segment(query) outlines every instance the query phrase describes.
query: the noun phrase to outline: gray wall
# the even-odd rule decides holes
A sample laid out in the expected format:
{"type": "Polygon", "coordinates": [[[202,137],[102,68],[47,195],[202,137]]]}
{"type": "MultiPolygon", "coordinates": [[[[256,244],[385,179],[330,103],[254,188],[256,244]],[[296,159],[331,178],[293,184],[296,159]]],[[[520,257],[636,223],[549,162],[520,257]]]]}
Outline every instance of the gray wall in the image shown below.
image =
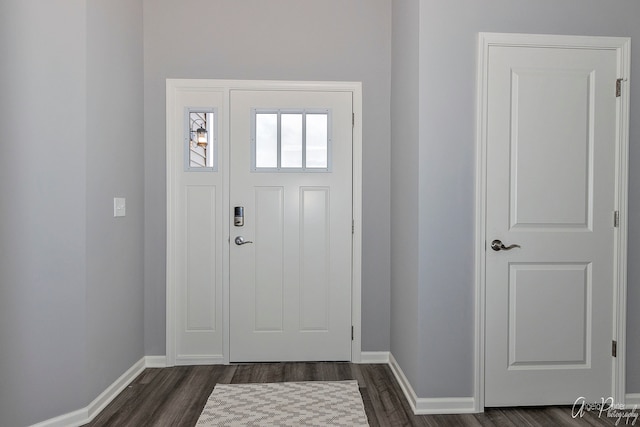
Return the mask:
{"type": "Polygon", "coordinates": [[[144,355],[144,256],[143,226],[144,216],[143,94],[143,67],[142,0],[88,0],[87,5],[87,106],[86,171],[87,193],[86,197],[87,215],[87,339],[88,395],[95,398],[144,355]],[[113,197],[126,197],[126,217],[113,218],[113,197]]]}
{"type": "Polygon", "coordinates": [[[86,187],[85,178],[86,78],[85,1],[50,2],[14,0],[1,2],[0,11],[0,204],[0,361],[0,425],[21,426],[76,409],[85,401],[86,337],[85,283],[86,269],[85,236],[86,209],[85,202],[86,187]]]}
{"type": "Polygon", "coordinates": [[[412,384],[417,384],[420,366],[419,351],[421,336],[419,329],[419,290],[418,286],[420,261],[419,252],[419,186],[419,165],[418,161],[419,149],[419,124],[420,120],[419,107],[419,0],[392,1],[392,68],[391,91],[391,190],[390,196],[393,219],[391,223],[391,284],[390,302],[391,314],[391,335],[390,350],[406,376],[412,384]]]}
{"type": "Polygon", "coordinates": [[[68,0],[64,1],[5,0],[0,3],[0,193],[0,417],[1,426],[25,426],[85,407],[142,356],[143,265],[142,260],[142,66],[141,1],[68,0]],[[131,197],[127,220],[117,223],[111,218],[113,197],[115,192],[131,197]]]}
{"type": "Polygon", "coordinates": [[[364,350],[385,350],[389,348],[389,233],[390,39],[391,24],[390,13],[391,3],[387,0],[335,0],[313,1],[285,0],[197,1],[146,0],[144,4],[145,126],[145,350],[147,355],[165,355],[165,271],[166,231],[165,78],[315,80],[362,81],[364,110],[363,139],[363,325],[362,338],[364,350]]]}
{"type": "MultiPolygon", "coordinates": [[[[473,392],[473,306],[474,166],[477,33],[481,31],[619,36],[628,36],[640,41],[640,3],[633,0],[602,1],[598,0],[543,0],[524,2],[505,0],[456,0],[448,1],[420,0],[419,73],[419,155],[416,160],[419,168],[419,218],[416,226],[420,234],[418,291],[420,320],[420,348],[413,357],[420,361],[418,376],[409,378],[419,397],[471,396],[473,392]]],[[[628,290],[627,393],[640,392],[640,369],[635,362],[640,359],[640,300],[640,266],[636,261],[640,248],[640,151],[636,143],[640,133],[637,110],[639,91],[632,89],[630,130],[629,253],[628,290]]],[[[391,325],[415,315],[405,313],[393,303],[397,287],[412,289],[393,273],[391,325]]],[[[394,130],[392,144],[393,156],[411,156],[416,150],[410,143],[405,149],[398,141],[394,130]]],[[[638,43],[633,42],[632,80],[640,80],[640,70],[634,66],[639,58],[638,43]]],[[[394,52],[393,69],[406,66],[406,61],[397,60],[394,52]]],[[[402,349],[392,348],[393,353],[414,348],[406,343],[402,349]]],[[[407,17],[401,22],[413,26],[413,17],[407,17]]],[[[392,244],[396,241],[395,228],[392,228],[392,244]]],[[[392,344],[396,343],[395,331],[392,327],[392,344]]],[[[392,184],[392,201],[397,188],[392,184]]],[[[397,262],[392,251],[392,267],[397,262]]],[[[394,3],[394,12],[400,8],[394,3]]]]}

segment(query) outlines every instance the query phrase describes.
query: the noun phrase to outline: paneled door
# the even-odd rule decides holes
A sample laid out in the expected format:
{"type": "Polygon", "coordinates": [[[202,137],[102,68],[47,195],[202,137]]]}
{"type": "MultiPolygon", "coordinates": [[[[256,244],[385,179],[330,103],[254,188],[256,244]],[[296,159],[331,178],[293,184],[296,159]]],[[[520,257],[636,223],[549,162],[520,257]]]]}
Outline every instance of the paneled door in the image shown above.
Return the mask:
{"type": "Polygon", "coordinates": [[[224,126],[224,93],[219,90],[178,90],[170,86],[168,90],[167,128],[167,158],[168,164],[167,183],[168,215],[167,252],[167,352],[169,363],[180,365],[221,363],[225,361],[224,353],[223,294],[224,267],[223,256],[226,242],[224,230],[224,197],[223,162],[220,157],[225,151],[219,144],[224,126]]]}
{"type": "Polygon", "coordinates": [[[230,97],[230,279],[230,361],[235,362],[262,361],[351,360],[352,152],[352,93],[348,92],[282,91],[270,90],[232,90],[230,97]]]}
{"type": "Polygon", "coordinates": [[[619,98],[616,91],[620,74],[617,50],[592,48],[523,46],[492,46],[488,58],[486,121],[486,226],[485,381],[485,406],[572,404],[582,395],[590,403],[612,395],[616,234],[615,218],[617,206],[616,159],[619,136],[619,98]]]}

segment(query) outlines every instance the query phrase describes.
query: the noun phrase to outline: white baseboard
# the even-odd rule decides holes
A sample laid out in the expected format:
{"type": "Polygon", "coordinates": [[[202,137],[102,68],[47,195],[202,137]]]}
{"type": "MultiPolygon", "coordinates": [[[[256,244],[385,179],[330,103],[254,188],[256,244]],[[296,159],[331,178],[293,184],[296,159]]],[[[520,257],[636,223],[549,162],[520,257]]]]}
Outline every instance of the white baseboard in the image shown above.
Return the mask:
{"type": "Polygon", "coordinates": [[[475,413],[475,399],[472,397],[457,397],[455,398],[418,398],[416,403],[415,415],[438,414],[454,414],[475,413]]]}
{"type": "Polygon", "coordinates": [[[177,355],[175,361],[175,366],[188,365],[188,366],[197,365],[208,365],[225,364],[225,359],[223,355],[200,356],[198,355],[177,355]]]}
{"type": "Polygon", "coordinates": [[[432,398],[418,398],[410,383],[392,354],[389,354],[389,365],[401,388],[412,410],[415,415],[438,414],[451,414],[472,413],[476,412],[475,407],[475,399],[472,397],[432,398]]]}
{"type": "Polygon", "coordinates": [[[367,352],[363,351],[361,354],[361,359],[359,363],[364,364],[389,364],[389,357],[390,353],[387,351],[371,351],[367,352]]]}
{"type": "Polygon", "coordinates": [[[167,367],[166,362],[166,356],[145,356],[145,367],[148,368],[163,368],[167,367]]]}
{"type": "Polygon", "coordinates": [[[86,406],[85,408],[55,417],[41,422],[33,425],[30,427],[68,427],[72,426],[74,427],[81,426],[89,422],[88,417],[88,411],[86,406]]]}
{"type": "Polygon", "coordinates": [[[627,393],[625,396],[625,407],[629,409],[633,408],[634,406],[638,408],[640,408],[640,393],[627,393]]]}
{"type": "Polygon", "coordinates": [[[78,427],[90,422],[146,368],[146,358],[143,357],[131,367],[86,407],[80,409],[33,425],[32,427],[78,427]]]}
{"type": "MultiPolygon", "coordinates": [[[[443,414],[474,413],[475,403],[473,397],[439,398],[418,398],[404,373],[391,353],[383,351],[375,352],[362,352],[360,363],[379,364],[388,364],[408,401],[412,410],[416,415],[431,414],[443,414]]],[[[137,362],[86,407],[36,424],[30,427],[78,427],[90,422],[125,388],[146,368],[159,368],[166,367],[166,356],[145,356],[137,362]]],[[[215,357],[213,358],[181,358],[181,363],[198,364],[217,364],[224,363],[224,359],[215,357]]],[[[626,405],[640,405],[640,393],[638,394],[626,394],[626,405]]]]}
{"type": "Polygon", "coordinates": [[[89,422],[97,415],[146,368],[145,358],[143,357],[123,374],[102,393],[88,405],[87,409],[88,411],[88,418],[87,422],[89,422]]]}

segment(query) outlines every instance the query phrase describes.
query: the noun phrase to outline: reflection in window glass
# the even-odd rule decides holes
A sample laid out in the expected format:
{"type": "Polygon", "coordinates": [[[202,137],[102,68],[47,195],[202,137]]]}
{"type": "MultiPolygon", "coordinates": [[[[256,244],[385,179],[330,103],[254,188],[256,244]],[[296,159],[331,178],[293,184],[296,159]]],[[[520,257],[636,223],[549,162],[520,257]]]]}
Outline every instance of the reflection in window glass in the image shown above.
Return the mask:
{"type": "Polygon", "coordinates": [[[306,114],[306,167],[311,168],[328,168],[328,157],[327,153],[328,141],[328,129],[327,114],[306,114]]]}
{"type": "Polygon", "coordinates": [[[292,167],[295,168],[302,168],[302,149],[303,141],[302,122],[303,114],[281,114],[281,167],[286,168],[292,167]]]}
{"type": "Polygon", "coordinates": [[[214,113],[205,111],[188,111],[188,118],[189,124],[188,169],[214,168],[215,163],[214,154],[215,156],[214,137],[215,130],[214,127],[214,113]]]}
{"type": "Polygon", "coordinates": [[[278,167],[278,135],[277,128],[278,114],[270,114],[258,113],[255,118],[256,126],[256,151],[255,156],[257,168],[274,168],[278,167]]]}

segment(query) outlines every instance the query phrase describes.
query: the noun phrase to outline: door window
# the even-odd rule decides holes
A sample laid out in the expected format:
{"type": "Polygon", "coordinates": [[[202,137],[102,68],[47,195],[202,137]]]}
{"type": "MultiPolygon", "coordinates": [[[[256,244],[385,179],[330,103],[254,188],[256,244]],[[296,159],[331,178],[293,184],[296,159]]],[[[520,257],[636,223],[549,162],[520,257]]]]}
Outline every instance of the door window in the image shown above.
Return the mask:
{"type": "Polygon", "coordinates": [[[329,110],[308,110],[252,109],[252,129],[251,138],[252,160],[251,170],[255,172],[292,171],[298,172],[330,171],[331,131],[331,115],[329,110]]]}

